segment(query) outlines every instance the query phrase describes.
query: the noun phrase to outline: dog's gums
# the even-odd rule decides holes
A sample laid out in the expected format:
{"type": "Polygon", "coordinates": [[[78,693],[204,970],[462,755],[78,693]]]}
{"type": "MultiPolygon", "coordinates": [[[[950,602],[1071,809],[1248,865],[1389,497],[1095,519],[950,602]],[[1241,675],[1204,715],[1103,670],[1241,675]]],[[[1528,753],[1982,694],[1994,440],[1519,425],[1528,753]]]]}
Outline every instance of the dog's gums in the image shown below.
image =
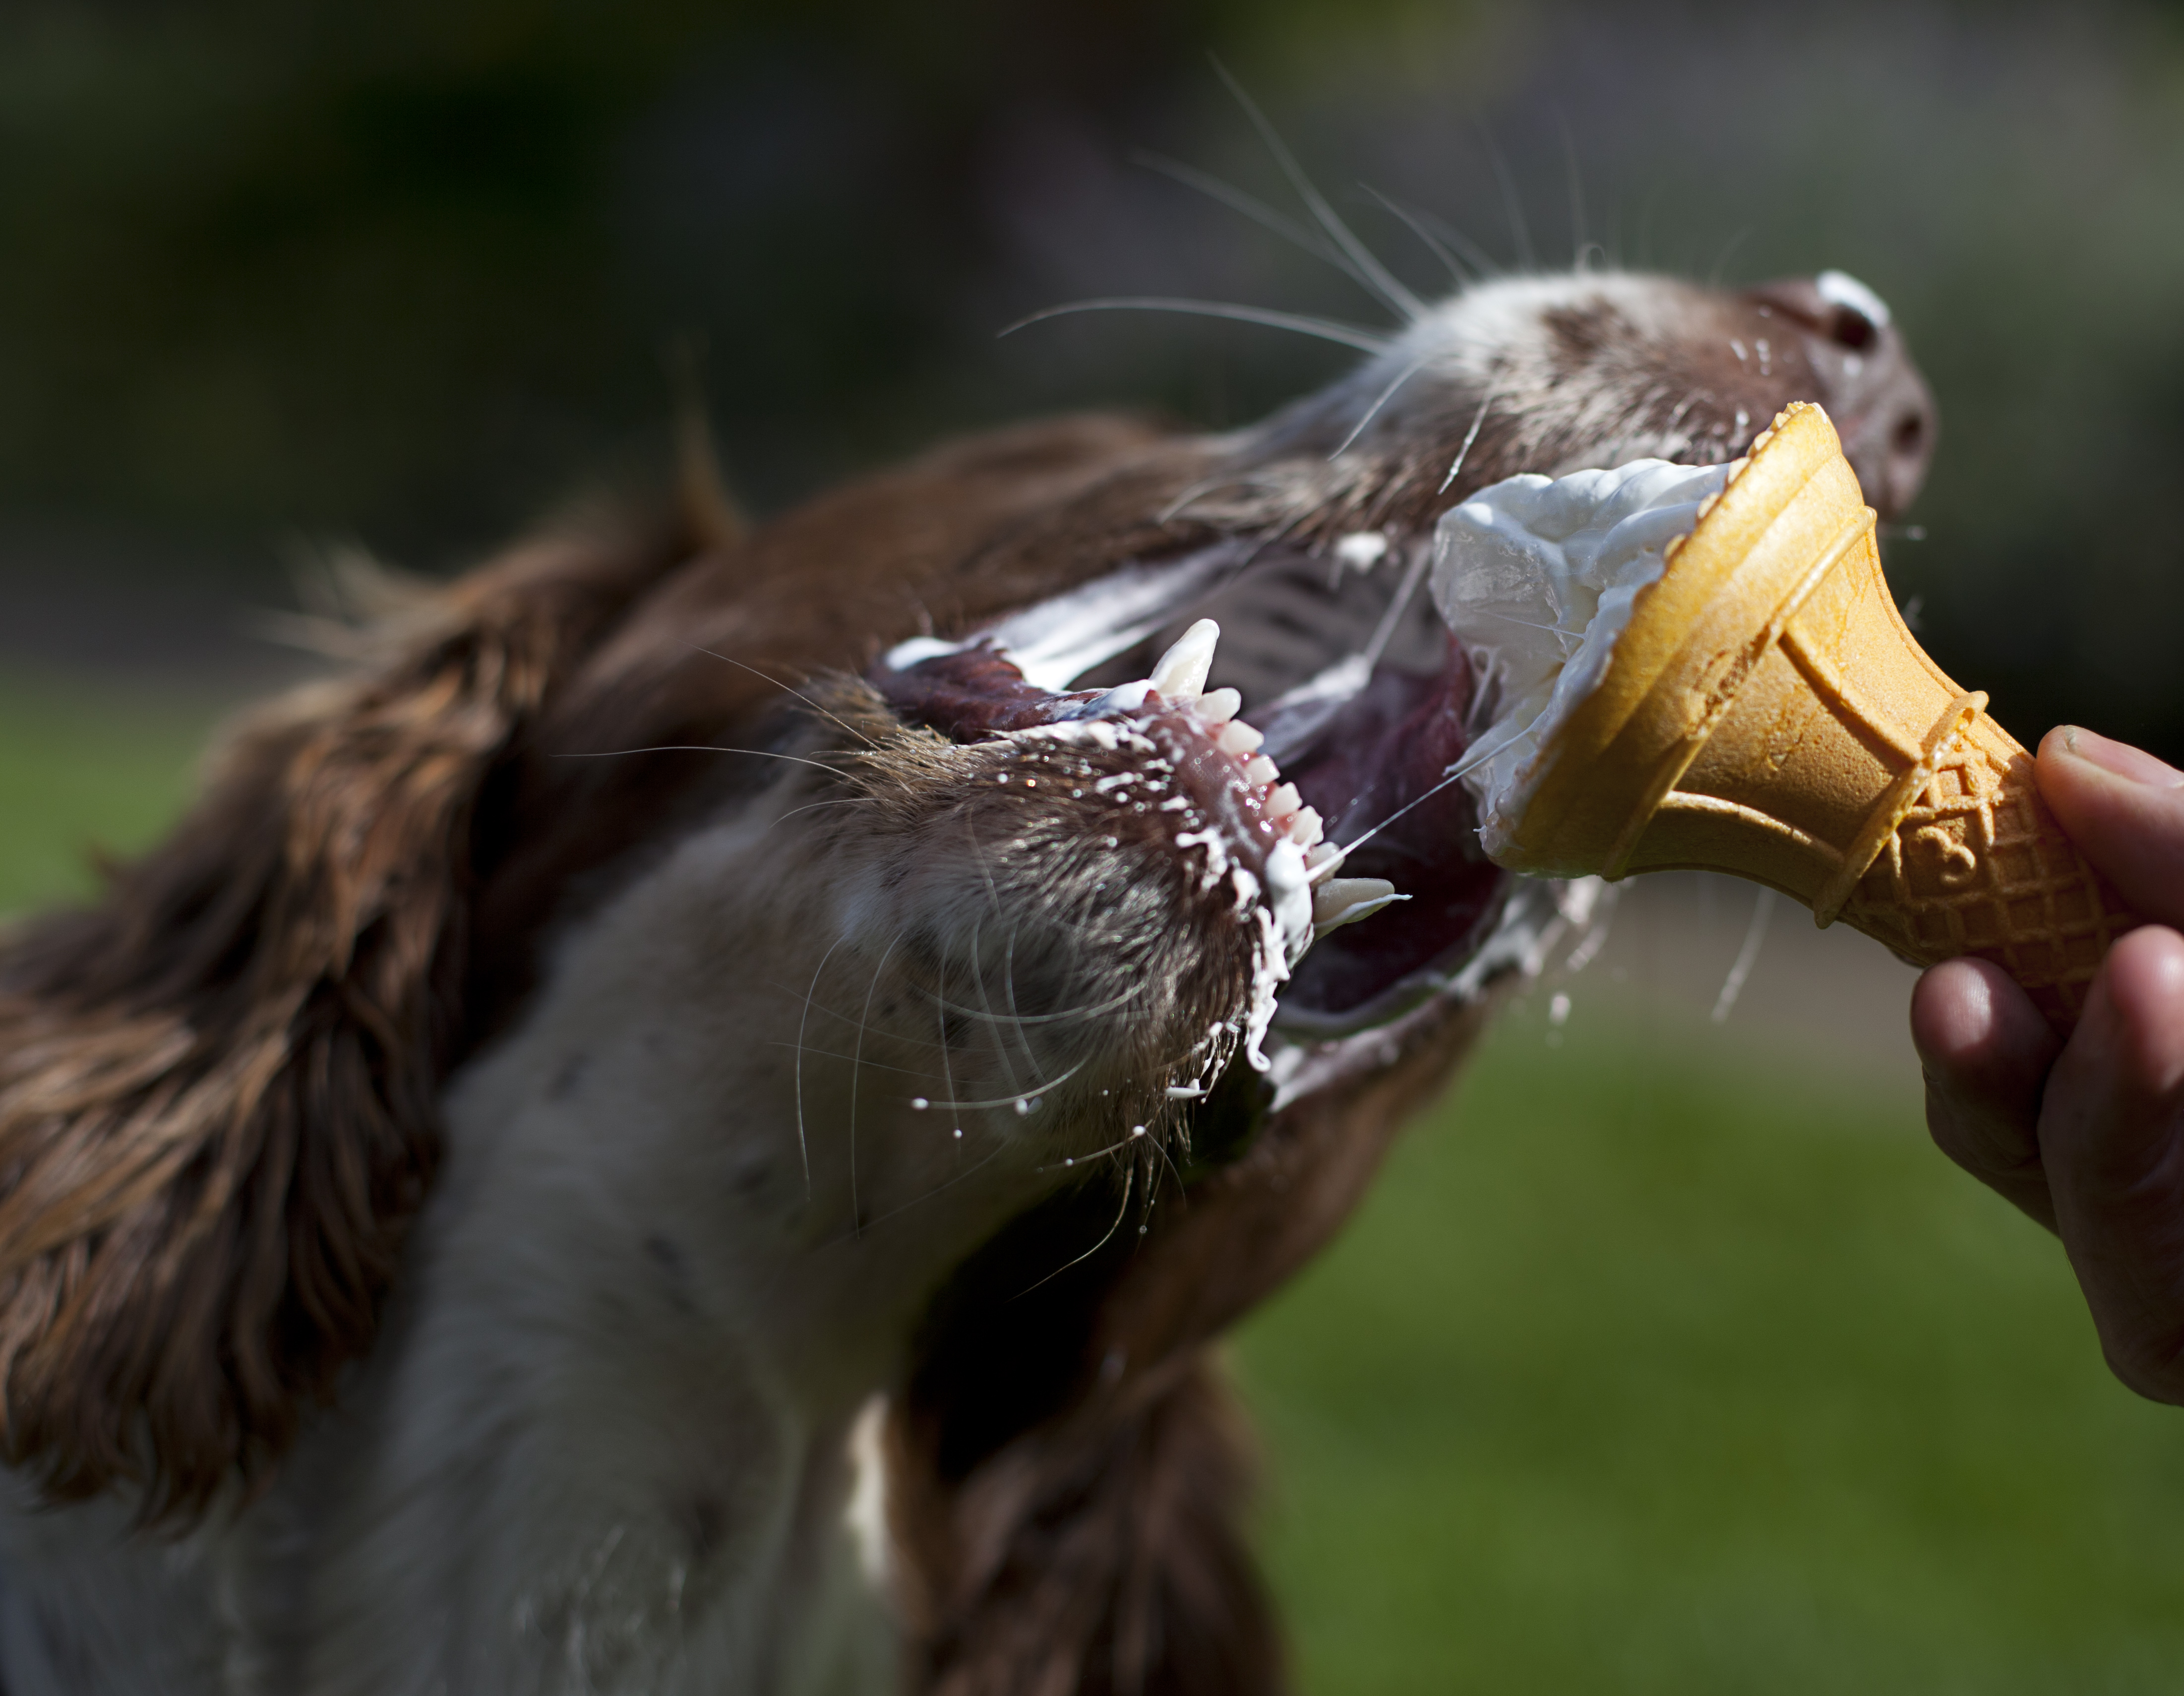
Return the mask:
{"type": "Polygon", "coordinates": [[[1213,1354],[1218,1336],[1340,1227],[1405,1115],[1442,1085],[1495,1004],[1583,913],[1589,890],[1513,879],[1485,857],[1463,767],[1524,682],[1468,657],[1433,598],[1476,644],[1486,602],[1432,573],[1443,516],[1502,478],[1668,460],[1676,489],[1716,476],[1790,400],[1820,400],[1884,512],[1910,499],[1934,432],[1925,390],[1879,303],[1842,278],[1727,292],[1651,276],[1586,273],[1487,282],[1427,308],[1350,376],[1245,431],[1203,436],[1113,417],[1059,419],[958,442],[738,534],[690,513],[598,518],[549,533],[387,622],[374,659],[244,725],[191,817],[87,911],[53,916],[0,941],[0,1345],[14,1503],[0,1518],[0,1683],[9,1693],[875,1691],[1237,1696],[1281,1688],[1279,1640],[1241,1531],[1249,1468],[1213,1354]]]}

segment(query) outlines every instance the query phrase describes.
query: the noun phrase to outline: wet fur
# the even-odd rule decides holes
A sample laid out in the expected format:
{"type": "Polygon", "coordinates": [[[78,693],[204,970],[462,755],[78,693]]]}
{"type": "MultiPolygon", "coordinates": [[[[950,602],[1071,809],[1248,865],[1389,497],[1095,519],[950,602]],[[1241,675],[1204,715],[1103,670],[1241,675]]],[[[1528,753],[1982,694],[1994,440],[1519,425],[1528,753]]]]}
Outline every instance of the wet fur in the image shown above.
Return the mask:
{"type": "MultiPolygon", "coordinates": [[[[1754,302],[1663,282],[1555,279],[1524,304],[1545,332],[1400,387],[1346,452],[1333,455],[1389,374],[1368,372],[1241,436],[1208,439],[1120,418],[1062,419],[961,442],[736,537],[712,523],[608,514],[561,526],[412,609],[381,632],[376,658],[242,725],[214,763],[204,798],[166,845],[118,873],[98,907],[27,926],[0,951],[0,1331],[8,1458],[37,1495],[182,1531],[198,1550],[272,1485],[300,1435],[374,1405],[373,1345],[391,1303],[404,1336],[430,1329],[437,1241],[421,1263],[410,1232],[434,1186],[449,1079],[534,1027],[561,946],[679,864],[716,822],[788,782],[776,761],[699,750],[583,758],[632,749],[766,749],[819,762],[807,799],[862,798],[883,842],[858,861],[882,888],[916,873],[936,817],[979,818],[1004,803],[980,785],[993,756],[899,728],[852,682],[887,644],[923,631],[965,632],[1138,558],[1173,555],[1234,535],[1315,548],[1357,527],[1417,525],[1466,490],[1507,473],[1659,454],[1725,458],[1785,400],[1827,390],[1825,330],[1796,329],[1767,379],[1720,353],[1754,302]],[[1470,432],[1476,437],[1454,488],[1440,487],[1470,432]],[[816,717],[782,680],[823,690],[816,717]]],[[[1179,1059],[1167,1050],[1098,1056],[1112,1107],[1158,1134],[1095,1177],[1027,1183],[919,1292],[885,1427],[894,1607],[910,1687],[953,1695],[1269,1691],[1282,1682],[1276,1630],[1238,1526],[1251,1466],[1210,1346],[1340,1228],[1406,1113],[1439,1087],[1487,1017],[1485,1001],[1422,1007],[1356,1050],[1329,1083],[1276,1114],[1257,1076],[1234,1064],[1211,1099],[1173,1108],[1159,1089],[1179,1059]]],[[[1233,1001],[1240,961],[1215,949],[1167,958],[1155,935],[1140,965],[1180,1000],[1148,1029],[1192,1027],[1233,1001]]],[[[956,943],[869,937],[865,1001],[946,982],[956,943]]],[[[1008,828],[1025,846],[998,874],[1034,878],[1082,826],[1064,808],[1019,798],[1008,828]]],[[[255,1676],[281,1688],[311,1657],[268,1626],[255,1676]]],[[[722,1537],[722,1498],[701,1495],[683,1514],[695,1559],[722,1537]]],[[[792,828],[815,852],[844,851],[820,806],[792,828]]],[[[399,1565],[402,1537],[451,1534],[404,1518],[372,1558],[399,1565]]],[[[632,1285],[686,1252],[671,1242],[631,1263],[632,1285]]],[[[1049,974],[1072,994],[1087,982],[1073,964],[1049,974]]],[[[1050,946],[1067,955],[1071,907],[1050,946]]]]}

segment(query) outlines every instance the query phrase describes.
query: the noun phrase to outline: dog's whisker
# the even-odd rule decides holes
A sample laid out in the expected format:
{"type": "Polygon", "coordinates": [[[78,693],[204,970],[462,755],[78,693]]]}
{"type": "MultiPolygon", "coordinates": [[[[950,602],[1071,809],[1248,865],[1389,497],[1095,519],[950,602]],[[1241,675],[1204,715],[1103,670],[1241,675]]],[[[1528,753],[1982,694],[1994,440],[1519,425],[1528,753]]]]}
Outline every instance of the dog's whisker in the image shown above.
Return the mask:
{"type": "Polygon", "coordinates": [[[857,1169],[857,1111],[865,1039],[869,1025],[872,1005],[888,962],[902,939],[903,932],[899,929],[875,965],[857,1028],[857,1039],[852,1059],[848,1117],[849,1177],[853,1223],[860,1218],[857,1169]]]}
{"type": "Polygon", "coordinates": [[[657,752],[711,752],[748,756],[804,765],[838,778],[838,769],[822,762],[770,750],[713,745],[658,745],[618,750],[559,753],[551,757],[566,760],[616,758],[657,752]]]}
{"type": "Polygon", "coordinates": [[[693,650],[738,668],[761,679],[796,700],[870,747],[878,746],[869,736],[834,713],[812,701],[811,698],[792,686],[745,662],[697,644],[692,644],[693,650]]]}
{"type": "Polygon", "coordinates": [[[1491,746],[1473,750],[1447,771],[1438,782],[1344,846],[1340,852],[1345,860],[1365,843],[1424,802],[1440,794],[1520,739],[1529,726],[1522,726],[1491,746]]]}
{"type": "Polygon", "coordinates": [[[776,816],[767,826],[770,829],[800,815],[827,807],[860,805],[865,799],[861,796],[849,796],[811,801],[788,810],[776,816]]]}
{"type": "Polygon", "coordinates": [[[1011,1088],[1010,1094],[983,1100],[945,1100],[939,1098],[927,1098],[928,1107],[943,1107],[961,1111],[984,1110],[1012,1107],[1022,1109],[1026,1103],[1058,1088],[1084,1070],[1090,1063],[1089,1059],[1078,1063],[1050,1080],[1026,1089],[1011,1088]]]}
{"type": "Polygon", "coordinates": [[[989,1007],[982,1009],[942,1000],[935,994],[932,997],[948,1012],[994,1024],[998,1028],[1077,1023],[1125,1007],[1148,993],[1148,985],[1134,984],[1107,1000],[1042,1014],[995,1014],[989,1007]]]}
{"type": "Polygon", "coordinates": [[[1330,461],[1339,459],[1354,443],[1403,385],[1424,368],[1427,358],[1423,354],[1405,365],[1363,411],[1350,432],[1327,456],[1330,461]]]}
{"type": "MultiPolygon", "coordinates": [[[[765,1046],[796,1051],[818,1058],[849,1063],[855,1061],[855,1055],[806,1045],[801,1045],[779,1039],[768,1040],[765,1046]]],[[[906,1077],[930,1080],[935,1074],[916,1068],[898,1066],[866,1057],[861,1063],[867,1068],[896,1073],[906,1077]]],[[[891,1033],[889,1040],[911,1040],[891,1033]]],[[[919,1039],[917,1046],[935,1046],[919,1039]]]]}
{"type": "Polygon", "coordinates": [[[1445,493],[1456,480],[1474,447],[1496,396],[1494,388],[1490,385],[1482,398],[1476,413],[1457,455],[1436,494],[1445,493]]]}
{"type": "Polygon", "coordinates": [[[1117,296],[1089,298],[1044,309],[1013,321],[997,334],[1005,337],[1039,322],[1081,313],[1106,310],[1145,310],[1212,317],[1293,332],[1379,355],[1393,345],[1387,338],[1335,320],[1233,304],[1163,296],[1117,296]]]}
{"type": "MultiPolygon", "coordinates": [[[[872,1230],[931,1202],[942,1194],[970,1180],[1010,1150],[1011,1144],[1003,1139],[971,1165],[893,1208],[879,1214],[866,1223],[866,1230],[872,1230]]],[[[831,1246],[839,1246],[858,1239],[845,1232],[831,1240],[831,1246]]]]}
{"type": "Polygon", "coordinates": [[[1558,108],[1553,112],[1563,152],[1569,206],[1572,248],[1571,270],[1582,276],[1585,270],[1585,257],[1591,245],[1574,137],[1564,112],[1558,108]]]}
{"type": "Polygon", "coordinates": [[[1062,1264],[1018,1293],[1017,1300],[1028,1294],[1098,1252],[1111,1241],[1127,1215],[1134,1171],[1126,1168],[1123,1197],[1116,1219],[1100,1239],[1084,1252],[1062,1264]]]}
{"type": "Polygon", "coordinates": [[[1459,289],[1469,284],[1474,276],[1491,275],[1491,267],[1468,267],[1449,246],[1429,228],[1420,215],[1368,183],[1360,182],[1359,187],[1393,215],[1401,220],[1449,272],[1452,285],[1459,289]]]}
{"type": "Polygon", "coordinates": [[[1281,139],[1278,132],[1238,80],[1216,59],[1215,70],[1258,133],[1281,171],[1313,218],[1351,261],[1365,286],[1407,322],[1416,323],[1428,315],[1424,302],[1391,274],[1326,201],[1281,139]]]}
{"type": "Polygon", "coordinates": [[[1501,195],[1521,272],[1535,273],[1539,267],[1520,198],[1506,159],[1490,132],[1482,122],[1479,130],[1501,195]]]}
{"type": "Polygon", "coordinates": [[[805,1119],[803,1076],[804,1040],[808,1028],[808,1018],[820,979],[828,961],[847,938],[838,936],[822,956],[805,997],[797,1040],[798,1051],[794,1068],[795,1124],[807,1202],[811,1196],[811,1175],[805,1119]]]}
{"type": "Polygon", "coordinates": [[[1252,195],[1211,174],[1145,149],[1133,153],[1132,161],[1208,197],[1256,222],[1313,256],[1325,261],[1372,293],[1373,286],[1349,258],[1319,235],[1252,195]]]}
{"type": "Polygon", "coordinates": [[[1146,1140],[1149,1135],[1149,1127],[1145,1124],[1134,1125],[1129,1136],[1084,1155],[1065,1157],[1061,1161],[1035,1169],[1042,1172],[1072,1169],[1128,1149],[1133,1149],[1146,1140]]]}
{"type": "MultiPolygon", "coordinates": [[[[991,1028],[998,1022],[986,985],[983,964],[983,952],[978,946],[980,931],[983,923],[983,919],[973,922],[969,956],[973,987],[978,995],[984,1022],[991,1028]]],[[[1017,1093],[1015,1068],[1006,1041],[997,1030],[994,1050],[1008,1081],[1012,1096],[1017,1093]]]]}

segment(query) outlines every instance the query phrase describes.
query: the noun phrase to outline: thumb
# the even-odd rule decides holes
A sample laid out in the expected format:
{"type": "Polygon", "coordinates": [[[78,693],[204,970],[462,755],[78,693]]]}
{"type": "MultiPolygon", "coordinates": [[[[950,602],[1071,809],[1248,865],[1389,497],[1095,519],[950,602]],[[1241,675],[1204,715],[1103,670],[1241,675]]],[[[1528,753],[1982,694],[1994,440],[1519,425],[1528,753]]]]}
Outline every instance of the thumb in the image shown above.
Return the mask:
{"type": "Polygon", "coordinates": [[[2141,916],[2160,923],[2184,926],[2184,774],[2142,751],[2080,728],[2065,726],[2050,731],[2040,745],[2036,773],[2042,798],[2070,840],[2141,916]]]}

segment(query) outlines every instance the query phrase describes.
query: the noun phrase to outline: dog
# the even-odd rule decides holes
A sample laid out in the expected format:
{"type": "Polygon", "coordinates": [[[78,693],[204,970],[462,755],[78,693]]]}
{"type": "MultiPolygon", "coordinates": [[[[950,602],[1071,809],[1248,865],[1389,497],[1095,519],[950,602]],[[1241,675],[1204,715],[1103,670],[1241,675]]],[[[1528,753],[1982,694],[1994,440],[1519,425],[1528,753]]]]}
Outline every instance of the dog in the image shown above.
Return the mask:
{"type": "Polygon", "coordinates": [[[1839,273],[1731,293],[1656,276],[1589,271],[1478,282],[1367,344],[1355,371],[1250,429],[1209,436],[1118,416],[1064,417],[960,440],[743,533],[714,498],[565,522],[377,622],[348,672],[260,710],[220,750],[195,811],[92,906],[20,927],[0,952],[0,1324],[9,1495],[0,1519],[0,1684],[9,1693],[694,1692],[1265,1693],[1283,1686],[1277,1627],[1240,1531],[1250,1447],[1212,1354],[1223,1330],[1314,1254],[1354,1208],[1393,1136],[1577,914],[1586,891],[1513,879],[1481,856],[1457,764],[1489,702],[1418,590],[1440,512],[1502,477],[1661,458],[1729,460],[1790,400],[1820,401],[1884,515],[1911,499],[1933,445],[1933,404],[1882,304],[1839,273]]]}

